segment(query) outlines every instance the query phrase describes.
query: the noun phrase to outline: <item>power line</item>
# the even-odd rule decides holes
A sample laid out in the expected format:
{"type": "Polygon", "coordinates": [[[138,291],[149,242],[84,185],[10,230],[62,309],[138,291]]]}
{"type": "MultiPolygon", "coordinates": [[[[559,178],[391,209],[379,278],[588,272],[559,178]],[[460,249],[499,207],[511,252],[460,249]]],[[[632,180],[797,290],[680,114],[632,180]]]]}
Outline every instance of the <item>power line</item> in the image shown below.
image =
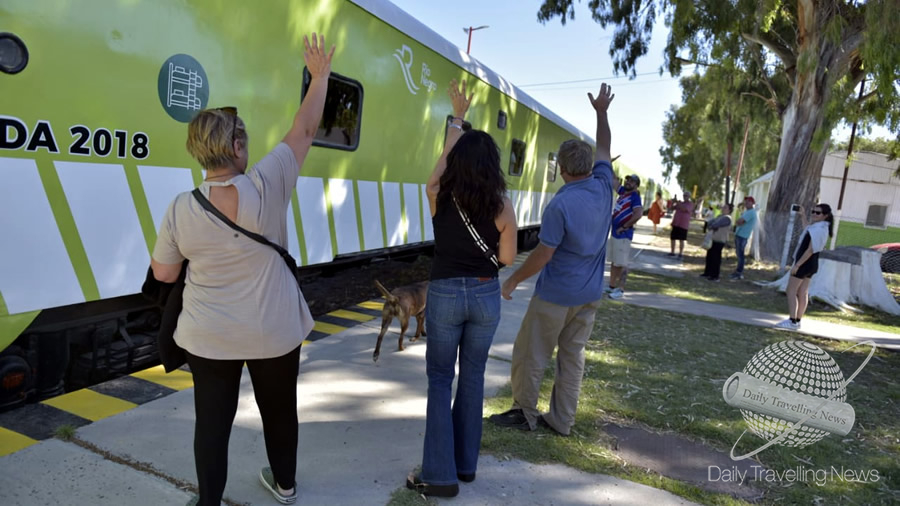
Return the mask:
{"type": "MultiPolygon", "coordinates": [[[[667,78],[665,79],[654,80],[648,81],[640,81],[620,83],[616,84],[616,88],[626,86],[646,84],[656,83],[663,82],[671,82],[674,78],[667,78]]],[[[547,88],[543,88],[529,91],[533,92],[555,91],[562,90],[581,89],[585,89],[585,86],[569,86],[571,87],[547,88]]]]}
{"type": "MultiPolygon", "coordinates": [[[[552,82],[517,85],[518,88],[550,85],[567,84],[580,83],[601,80],[621,79],[629,76],[609,76],[605,77],[600,77],[576,80],[552,82]]],[[[636,76],[659,75],[659,72],[648,72],[644,73],[640,73],[634,75],[636,76]]]]}

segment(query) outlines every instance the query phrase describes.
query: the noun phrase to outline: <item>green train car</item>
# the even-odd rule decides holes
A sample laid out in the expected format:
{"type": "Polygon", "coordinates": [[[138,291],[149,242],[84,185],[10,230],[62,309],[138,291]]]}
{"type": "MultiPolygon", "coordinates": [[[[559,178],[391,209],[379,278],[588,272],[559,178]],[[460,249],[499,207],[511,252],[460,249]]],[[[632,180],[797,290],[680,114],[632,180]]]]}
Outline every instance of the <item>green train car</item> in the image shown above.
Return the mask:
{"type": "Polygon", "coordinates": [[[251,164],[274,146],[288,128],[304,93],[303,36],[316,30],[337,46],[325,112],[316,141],[305,163],[288,214],[289,249],[302,266],[320,266],[350,258],[430,245],[433,236],[424,185],[439,153],[451,106],[445,91],[451,78],[466,79],[474,89],[476,105],[470,113],[471,126],[491,133],[501,147],[520,229],[533,233],[539,226],[541,211],[563,182],[557,178],[555,150],[565,138],[590,138],[391,3],[383,0],[298,0],[290,2],[248,2],[237,0],[5,0],[0,5],[0,310],[0,409],[52,396],[84,384],[149,366],[157,360],[152,336],[160,315],[139,296],[162,215],[174,195],[200,184],[204,173],[185,151],[186,123],[202,107],[236,106],[247,123],[251,146],[251,164]]]}

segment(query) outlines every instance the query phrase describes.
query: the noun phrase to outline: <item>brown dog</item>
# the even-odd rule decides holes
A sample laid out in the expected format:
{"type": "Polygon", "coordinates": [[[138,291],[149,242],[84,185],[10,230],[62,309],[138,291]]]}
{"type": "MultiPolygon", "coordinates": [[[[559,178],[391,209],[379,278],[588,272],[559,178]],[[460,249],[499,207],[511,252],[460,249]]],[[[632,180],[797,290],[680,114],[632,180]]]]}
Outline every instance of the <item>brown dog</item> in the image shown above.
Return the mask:
{"type": "Polygon", "coordinates": [[[421,335],[425,335],[424,323],[427,292],[429,282],[425,281],[396,288],[390,293],[377,279],[375,284],[384,297],[386,302],[383,307],[381,331],[377,339],[375,350],[373,356],[373,361],[378,361],[382,340],[395,316],[400,319],[401,329],[398,345],[398,351],[404,351],[403,345],[404,335],[408,327],[410,317],[414,315],[417,321],[417,327],[415,336],[411,338],[411,342],[417,341],[421,335]]]}

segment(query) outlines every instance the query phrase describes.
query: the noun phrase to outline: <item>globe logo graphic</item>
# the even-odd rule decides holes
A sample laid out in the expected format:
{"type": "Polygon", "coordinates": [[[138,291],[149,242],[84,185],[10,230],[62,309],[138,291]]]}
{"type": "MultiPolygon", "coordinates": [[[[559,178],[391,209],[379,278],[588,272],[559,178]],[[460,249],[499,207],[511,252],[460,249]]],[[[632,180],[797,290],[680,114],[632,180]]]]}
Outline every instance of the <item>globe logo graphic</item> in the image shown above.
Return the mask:
{"type": "Polygon", "coordinates": [[[734,452],[743,435],[735,442],[730,455],[734,461],[746,459],[774,445],[802,448],[812,444],[831,434],[843,436],[851,432],[856,416],[853,407],[845,402],[847,396],[846,387],[862,370],[874,354],[877,347],[871,340],[852,345],[848,350],[860,345],[868,345],[872,347],[862,364],[846,380],[840,368],[830,355],[820,348],[810,343],[801,341],[784,341],[766,347],[753,356],[742,371],[733,373],[725,382],[722,389],[723,398],[728,405],[739,409],[750,431],[766,441],[761,447],[738,457],[734,452]]]}
{"type": "MultiPolygon", "coordinates": [[[[788,341],[777,343],[767,347],[755,354],[746,365],[743,372],[759,380],[779,386],[787,390],[815,396],[825,400],[829,399],[842,402],[846,400],[846,392],[843,373],[830,355],[820,348],[807,342],[788,341]]],[[[791,426],[791,422],[771,416],[759,414],[746,409],[740,409],[741,413],[751,431],[764,440],[769,441],[775,438],[791,426]]],[[[797,426],[795,431],[776,444],[785,446],[801,448],[817,442],[830,433],[801,424],[797,426]]]]}

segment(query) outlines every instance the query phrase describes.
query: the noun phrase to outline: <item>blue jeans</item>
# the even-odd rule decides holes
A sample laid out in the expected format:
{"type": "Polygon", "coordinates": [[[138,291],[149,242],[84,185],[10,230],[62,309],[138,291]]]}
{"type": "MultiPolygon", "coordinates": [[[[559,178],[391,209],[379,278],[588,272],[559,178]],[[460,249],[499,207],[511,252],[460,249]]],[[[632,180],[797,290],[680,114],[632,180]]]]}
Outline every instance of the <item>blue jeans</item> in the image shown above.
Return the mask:
{"type": "Polygon", "coordinates": [[[426,309],[427,340],[426,357],[426,371],[428,379],[428,394],[421,480],[436,485],[449,485],[457,483],[457,474],[475,473],[482,434],[482,424],[484,389],[484,373],[490,347],[500,319],[500,285],[496,278],[482,281],[477,278],[450,278],[430,281],[426,309]],[[459,355],[459,374],[456,396],[451,409],[451,395],[457,359],[459,355]]]}
{"type": "Polygon", "coordinates": [[[737,266],[735,272],[739,274],[742,274],[744,268],[745,260],[745,249],[747,244],[748,238],[745,238],[735,235],[735,247],[737,258],[737,266]]]}

